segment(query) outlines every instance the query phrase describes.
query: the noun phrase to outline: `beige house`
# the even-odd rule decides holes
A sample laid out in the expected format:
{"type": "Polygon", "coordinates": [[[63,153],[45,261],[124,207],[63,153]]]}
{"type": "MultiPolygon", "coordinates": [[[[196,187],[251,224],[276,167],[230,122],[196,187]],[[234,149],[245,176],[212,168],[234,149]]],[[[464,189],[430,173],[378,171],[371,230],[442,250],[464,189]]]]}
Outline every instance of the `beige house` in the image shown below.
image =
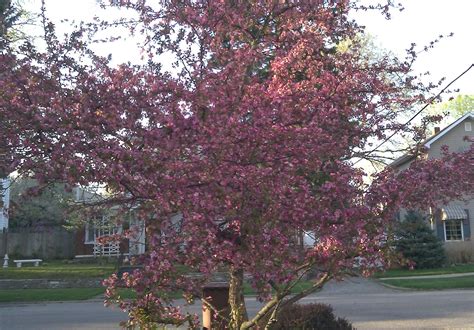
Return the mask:
{"type": "MultiPolygon", "coordinates": [[[[449,260],[453,262],[459,262],[474,261],[474,238],[471,231],[474,230],[474,196],[469,196],[467,201],[454,200],[436,210],[430,210],[431,226],[437,235],[444,243],[449,260]]],[[[448,146],[450,151],[461,152],[468,150],[473,142],[474,136],[474,111],[466,114],[442,130],[436,129],[435,134],[424,142],[428,159],[435,159],[441,157],[442,146],[448,146]]],[[[400,170],[407,169],[416,156],[412,155],[404,155],[393,162],[390,166],[400,170]]],[[[467,180],[460,176],[459,180],[467,180]]]]}

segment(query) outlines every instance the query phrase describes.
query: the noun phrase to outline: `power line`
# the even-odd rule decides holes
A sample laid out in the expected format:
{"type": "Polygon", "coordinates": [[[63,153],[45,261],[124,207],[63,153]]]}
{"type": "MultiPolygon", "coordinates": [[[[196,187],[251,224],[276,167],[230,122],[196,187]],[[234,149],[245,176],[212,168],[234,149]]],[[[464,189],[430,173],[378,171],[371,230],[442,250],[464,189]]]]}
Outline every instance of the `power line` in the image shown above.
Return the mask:
{"type": "MultiPolygon", "coordinates": [[[[455,82],[474,67],[474,64],[471,64],[468,68],[451,81],[440,91],[434,96],[430,98],[428,102],[418,111],[405,123],[400,127],[396,129],[393,133],[373,149],[369,151],[366,155],[369,155],[377,150],[399,132],[402,128],[406,126],[411,122],[422,112],[437,98],[443,93],[455,82]]],[[[360,162],[363,158],[358,159],[354,164],[355,165],[360,162]]]]}

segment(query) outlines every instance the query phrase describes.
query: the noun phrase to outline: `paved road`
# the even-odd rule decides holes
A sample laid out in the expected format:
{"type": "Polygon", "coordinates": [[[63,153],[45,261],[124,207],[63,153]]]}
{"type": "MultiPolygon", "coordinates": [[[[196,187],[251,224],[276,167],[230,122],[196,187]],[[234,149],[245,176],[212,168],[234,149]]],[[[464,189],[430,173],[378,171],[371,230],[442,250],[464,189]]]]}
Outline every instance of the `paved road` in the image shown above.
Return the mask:
{"type": "Polygon", "coordinates": [[[40,330],[87,329],[120,329],[119,324],[121,320],[126,320],[126,314],[117,309],[104,308],[102,301],[89,301],[85,302],[44,303],[22,305],[16,304],[0,305],[0,330],[40,330]]]}
{"type": "Polygon", "coordinates": [[[413,291],[389,289],[378,284],[364,279],[354,279],[349,282],[335,284],[331,283],[325,290],[315,297],[317,301],[331,304],[338,316],[346,317],[359,329],[474,329],[474,290],[413,291]]]}
{"type": "MultiPolygon", "coordinates": [[[[369,280],[356,278],[339,283],[330,283],[317,295],[305,298],[305,302],[317,301],[331,304],[334,308],[337,315],[346,317],[359,329],[474,329],[474,290],[416,291],[405,291],[389,289],[369,280]]],[[[0,329],[36,329],[40,330],[47,329],[55,330],[60,329],[119,329],[118,322],[125,319],[127,315],[116,309],[105,309],[100,301],[89,301],[87,302],[77,302],[21,305],[17,304],[0,305],[0,329]]],[[[251,298],[246,301],[251,313],[255,313],[260,304],[251,298]]],[[[189,309],[194,312],[200,312],[200,306],[193,306],[189,309]]]]}

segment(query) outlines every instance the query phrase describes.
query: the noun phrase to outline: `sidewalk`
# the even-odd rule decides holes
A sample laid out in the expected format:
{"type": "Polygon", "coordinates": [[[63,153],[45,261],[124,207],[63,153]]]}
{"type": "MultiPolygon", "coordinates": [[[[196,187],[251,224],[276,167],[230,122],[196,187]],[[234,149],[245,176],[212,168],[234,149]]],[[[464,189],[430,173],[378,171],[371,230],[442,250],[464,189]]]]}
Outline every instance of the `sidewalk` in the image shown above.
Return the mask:
{"type": "Polygon", "coordinates": [[[466,273],[460,273],[446,274],[430,275],[410,276],[394,277],[390,277],[378,278],[378,280],[384,281],[384,280],[405,279],[420,279],[441,278],[451,278],[469,276],[474,276],[474,272],[470,272],[466,273]]]}

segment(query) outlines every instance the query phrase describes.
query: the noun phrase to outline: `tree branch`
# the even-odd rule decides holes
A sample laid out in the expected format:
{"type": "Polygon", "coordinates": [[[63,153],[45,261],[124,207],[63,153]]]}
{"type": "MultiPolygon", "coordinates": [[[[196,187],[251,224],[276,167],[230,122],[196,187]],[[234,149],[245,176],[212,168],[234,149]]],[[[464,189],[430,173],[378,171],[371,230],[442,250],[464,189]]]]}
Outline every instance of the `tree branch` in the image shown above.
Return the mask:
{"type": "Polygon", "coordinates": [[[282,308],[299,300],[304,297],[321,289],[325,283],[329,281],[329,280],[333,277],[328,274],[330,273],[326,273],[320,280],[311,287],[293,296],[282,304],[282,308]]]}

